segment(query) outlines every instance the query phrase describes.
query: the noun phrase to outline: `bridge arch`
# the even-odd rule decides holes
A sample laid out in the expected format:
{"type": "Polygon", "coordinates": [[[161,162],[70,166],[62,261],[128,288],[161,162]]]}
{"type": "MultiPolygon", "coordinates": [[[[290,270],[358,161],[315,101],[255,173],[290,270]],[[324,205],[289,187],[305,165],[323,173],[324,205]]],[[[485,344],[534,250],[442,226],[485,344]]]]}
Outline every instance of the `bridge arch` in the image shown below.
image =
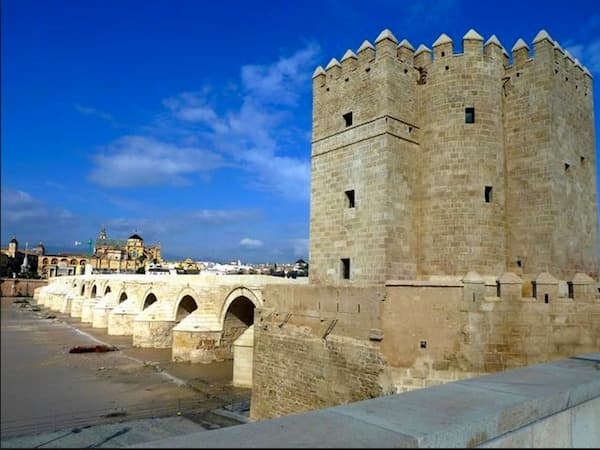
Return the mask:
{"type": "Polygon", "coordinates": [[[231,359],[233,356],[233,349],[232,351],[233,342],[251,326],[254,322],[254,311],[256,307],[262,306],[262,300],[250,289],[240,286],[232,290],[226,298],[219,316],[219,322],[222,326],[222,336],[221,343],[231,359]]]}
{"type": "Polygon", "coordinates": [[[118,299],[118,303],[120,304],[129,298],[124,288],[119,292],[118,299]]]}
{"type": "Polygon", "coordinates": [[[97,285],[94,283],[91,289],[90,296],[90,298],[94,298],[96,297],[97,289],[97,285]]]}
{"type": "Polygon", "coordinates": [[[107,284],[105,289],[104,291],[104,295],[106,295],[111,292],[111,287],[107,284]]]}
{"type": "Polygon", "coordinates": [[[181,290],[177,296],[177,300],[175,303],[173,311],[173,316],[175,319],[176,323],[178,323],[194,311],[199,308],[199,301],[197,300],[199,296],[197,292],[191,288],[187,287],[181,290]]]}
{"type": "Polygon", "coordinates": [[[144,310],[158,300],[156,296],[153,292],[150,292],[145,295],[142,306],[142,310],[144,310]]]}

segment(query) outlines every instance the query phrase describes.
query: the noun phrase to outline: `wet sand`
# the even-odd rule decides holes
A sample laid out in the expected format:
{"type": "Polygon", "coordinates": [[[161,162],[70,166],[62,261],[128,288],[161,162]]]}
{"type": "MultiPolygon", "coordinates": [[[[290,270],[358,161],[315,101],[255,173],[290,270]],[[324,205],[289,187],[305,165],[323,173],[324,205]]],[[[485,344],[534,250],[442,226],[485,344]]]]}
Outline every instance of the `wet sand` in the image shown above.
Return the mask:
{"type": "MultiPolygon", "coordinates": [[[[33,299],[26,299],[31,303],[14,303],[15,298],[1,298],[1,408],[2,448],[9,437],[141,418],[179,416],[189,419],[203,429],[234,425],[240,421],[224,418],[211,412],[224,407],[240,415],[246,414],[251,390],[232,387],[232,362],[206,364],[174,363],[170,361],[171,350],[133,348],[131,336],[108,336],[105,329],[95,329],[77,319],[43,308],[39,311],[33,311],[33,299]],[[120,351],[101,353],[84,353],[70,354],[69,349],[75,346],[95,345],[99,342],[116,346],[120,351]]],[[[178,428],[170,424],[171,432],[178,428]]]]}

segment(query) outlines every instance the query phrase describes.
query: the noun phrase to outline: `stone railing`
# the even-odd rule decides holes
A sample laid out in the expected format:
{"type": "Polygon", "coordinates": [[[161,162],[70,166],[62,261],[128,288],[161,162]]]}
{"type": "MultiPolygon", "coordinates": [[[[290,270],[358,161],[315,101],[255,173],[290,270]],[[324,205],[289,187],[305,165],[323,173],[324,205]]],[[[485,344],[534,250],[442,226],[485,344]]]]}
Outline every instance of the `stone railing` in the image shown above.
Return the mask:
{"type": "Polygon", "coordinates": [[[546,447],[600,447],[600,353],[593,353],[433,387],[280,418],[149,442],[135,447],[169,448],[188,447],[198,448],[339,447],[517,447],[525,448],[546,447]]]}

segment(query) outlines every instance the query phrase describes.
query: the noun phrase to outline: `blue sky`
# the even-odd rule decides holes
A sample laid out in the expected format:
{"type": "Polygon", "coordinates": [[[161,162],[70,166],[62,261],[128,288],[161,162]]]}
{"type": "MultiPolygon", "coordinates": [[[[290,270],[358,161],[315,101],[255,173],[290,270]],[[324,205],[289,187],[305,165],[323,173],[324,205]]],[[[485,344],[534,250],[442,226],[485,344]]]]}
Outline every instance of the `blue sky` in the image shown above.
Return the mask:
{"type": "Polygon", "coordinates": [[[4,247],[14,233],[21,244],[43,241],[49,251],[79,252],[74,242],[95,239],[103,224],[110,238],[124,238],[137,231],[149,244],[160,242],[164,257],[261,262],[291,262],[301,257],[308,260],[312,73],[318,65],[325,66],[333,56],[339,60],[348,48],[356,51],[365,38],[373,42],[382,29],[389,28],[399,40],[406,38],[416,47],[422,43],[429,47],[443,31],[460,47],[461,37],[472,27],[486,39],[494,33],[508,51],[521,36],[529,45],[539,30],[544,29],[565,48],[569,49],[594,75],[596,135],[600,129],[598,99],[600,71],[600,2],[588,1],[527,1],[469,2],[456,0],[406,1],[264,1],[152,0],[54,1],[2,0],[1,240],[4,247]]]}

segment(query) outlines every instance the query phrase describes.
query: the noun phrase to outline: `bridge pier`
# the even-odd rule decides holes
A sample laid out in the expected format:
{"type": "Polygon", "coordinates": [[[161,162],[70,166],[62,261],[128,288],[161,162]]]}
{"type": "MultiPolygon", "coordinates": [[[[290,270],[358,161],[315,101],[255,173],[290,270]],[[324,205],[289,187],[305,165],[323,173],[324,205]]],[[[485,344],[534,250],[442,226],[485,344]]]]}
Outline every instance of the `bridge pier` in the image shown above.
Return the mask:
{"type": "Polygon", "coordinates": [[[96,303],[93,309],[92,318],[92,328],[108,328],[108,318],[111,311],[118,305],[118,301],[116,293],[109,292],[101,299],[96,303]]]}
{"type": "Polygon", "coordinates": [[[139,301],[134,297],[131,296],[110,311],[108,315],[108,335],[133,335],[133,324],[134,318],[140,313],[139,301]]]}
{"type": "Polygon", "coordinates": [[[172,356],[172,360],[176,362],[207,363],[228,359],[220,345],[223,332],[222,327],[219,322],[216,313],[208,311],[194,311],[173,328],[172,356]]]}

